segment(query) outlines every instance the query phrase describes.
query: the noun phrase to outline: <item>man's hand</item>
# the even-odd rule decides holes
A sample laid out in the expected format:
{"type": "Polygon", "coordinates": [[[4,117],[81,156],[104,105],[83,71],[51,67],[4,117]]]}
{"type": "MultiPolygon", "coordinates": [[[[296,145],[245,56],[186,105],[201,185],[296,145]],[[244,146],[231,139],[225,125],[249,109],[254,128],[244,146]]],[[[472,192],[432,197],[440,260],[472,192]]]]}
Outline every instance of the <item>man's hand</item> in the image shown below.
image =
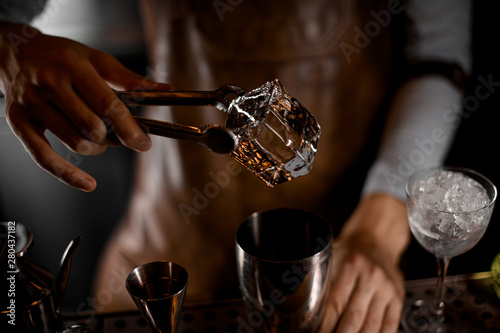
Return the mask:
{"type": "Polygon", "coordinates": [[[150,137],[143,131],[125,106],[115,95],[112,89],[123,90],[172,90],[171,86],[150,81],[128,70],[110,55],[90,48],[71,40],[46,35],[26,25],[4,22],[0,22],[0,89],[5,93],[7,122],[14,133],[22,143],[32,158],[40,167],[69,185],[85,191],[93,191],[97,182],[89,175],[67,161],[53,150],[44,133],[49,130],[72,151],[80,154],[91,155],[101,154],[109,146],[123,145],[137,151],[147,151],[151,145],[150,137]]]}
{"type": "Polygon", "coordinates": [[[410,237],[406,214],[406,209],[403,203],[390,196],[381,194],[368,196],[362,200],[346,224],[335,244],[332,254],[330,288],[325,305],[325,318],[320,333],[334,332],[342,333],[351,332],[397,332],[404,299],[404,278],[399,269],[399,261],[401,255],[407,247],[410,237]]]}

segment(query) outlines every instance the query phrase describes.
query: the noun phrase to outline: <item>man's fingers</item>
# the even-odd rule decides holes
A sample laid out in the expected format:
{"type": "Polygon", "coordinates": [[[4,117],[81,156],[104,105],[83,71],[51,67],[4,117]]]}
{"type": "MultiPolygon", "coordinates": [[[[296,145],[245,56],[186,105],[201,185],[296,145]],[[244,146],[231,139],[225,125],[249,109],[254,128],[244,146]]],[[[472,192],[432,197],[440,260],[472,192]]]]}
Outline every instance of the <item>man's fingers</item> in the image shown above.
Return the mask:
{"type": "Polygon", "coordinates": [[[380,266],[373,263],[363,254],[355,251],[350,251],[338,246],[336,259],[332,257],[331,268],[331,282],[325,304],[325,313],[320,332],[325,333],[335,332],[339,333],[354,332],[373,333],[384,332],[393,333],[397,331],[403,299],[401,290],[403,286],[398,283],[400,276],[392,276],[380,266]]]}
{"type": "Polygon", "coordinates": [[[95,112],[116,134],[116,135],[125,146],[138,151],[147,151],[151,146],[151,141],[149,137],[140,127],[123,103],[119,100],[111,89],[106,83],[96,72],[93,67],[88,64],[87,68],[80,71],[75,80],[75,87],[77,91],[95,112]]]}
{"type": "MultiPolygon", "coordinates": [[[[376,293],[372,298],[367,309],[366,315],[362,324],[360,331],[362,333],[376,333],[380,332],[385,314],[389,303],[391,299],[387,297],[388,293],[376,293]]],[[[396,333],[394,331],[390,333],[396,333]]]]}
{"type": "Polygon", "coordinates": [[[332,274],[331,283],[326,299],[324,319],[320,331],[322,333],[331,333],[337,325],[344,310],[349,301],[352,292],[356,285],[357,281],[351,274],[354,270],[353,266],[349,263],[341,267],[340,262],[333,260],[331,263],[330,273],[332,274]]]}
{"type": "Polygon", "coordinates": [[[400,319],[403,308],[403,300],[399,301],[390,302],[387,307],[383,320],[381,333],[390,333],[397,332],[400,323],[400,319]]]}
{"type": "Polygon", "coordinates": [[[399,289],[395,283],[397,282],[389,278],[383,268],[379,266],[370,266],[369,261],[364,264],[364,271],[358,273],[358,282],[342,315],[336,332],[342,333],[347,332],[377,333],[381,331],[395,333],[397,328],[397,315],[393,310],[401,307],[402,300],[399,296],[399,289]]]}
{"type": "Polygon", "coordinates": [[[358,282],[349,301],[344,309],[337,328],[337,332],[358,332],[363,326],[368,309],[368,307],[372,300],[374,291],[372,286],[363,279],[358,277],[358,282]]]}
{"type": "Polygon", "coordinates": [[[83,136],[81,131],[74,126],[68,119],[67,117],[54,108],[50,107],[41,107],[36,110],[38,117],[34,116],[33,119],[35,120],[45,128],[52,132],[67,148],[74,152],[85,155],[98,155],[104,152],[107,146],[104,144],[94,142],[89,140],[83,136]]]}
{"type": "Polygon", "coordinates": [[[45,131],[49,130],[71,150],[78,153],[95,155],[103,152],[106,146],[121,144],[138,151],[144,151],[150,149],[151,141],[122,102],[117,98],[111,87],[130,90],[171,90],[172,86],[147,80],[124,67],[112,56],[87,47],[71,40],[39,34],[28,47],[21,52],[9,53],[9,61],[16,64],[8,74],[9,80],[6,84],[6,117],[11,127],[37,164],[69,185],[88,191],[95,189],[95,180],[55,152],[45,136],[45,131]]]}
{"type": "Polygon", "coordinates": [[[53,93],[53,98],[51,98],[55,107],[65,115],[78,130],[83,137],[92,142],[108,146],[117,146],[121,145],[121,141],[117,137],[115,133],[108,126],[89,106],[77,93],[72,87],[60,89],[57,93],[53,93]]]}
{"type": "Polygon", "coordinates": [[[99,52],[91,55],[90,60],[92,64],[100,76],[115,90],[134,91],[169,91],[174,89],[172,85],[164,83],[161,83],[146,79],[146,78],[130,70],[124,66],[115,58],[105,53],[99,52]]]}
{"type": "Polygon", "coordinates": [[[61,89],[58,90],[51,93],[51,100],[55,107],[63,113],[79,131],[80,135],[93,142],[102,144],[106,144],[107,128],[103,121],[75,91],[71,85],[62,85],[61,89]]]}
{"type": "Polygon", "coordinates": [[[15,133],[19,137],[33,160],[43,169],[68,185],[87,192],[93,191],[96,186],[96,181],[89,175],[64,159],[53,150],[43,133],[44,129],[39,126],[35,131],[36,126],[23,124],[17,127],[15,133]]]}

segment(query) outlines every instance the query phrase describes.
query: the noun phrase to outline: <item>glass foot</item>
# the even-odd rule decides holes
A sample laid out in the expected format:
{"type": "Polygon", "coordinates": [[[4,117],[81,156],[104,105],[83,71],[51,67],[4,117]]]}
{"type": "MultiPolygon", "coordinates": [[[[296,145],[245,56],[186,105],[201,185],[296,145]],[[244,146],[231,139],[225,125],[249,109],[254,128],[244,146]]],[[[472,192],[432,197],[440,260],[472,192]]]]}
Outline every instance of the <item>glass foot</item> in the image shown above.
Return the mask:
{"type": "Polygon", "coordinates": [[[466,332],[465,328],[461,322],[457,312],[452,308],[440,309],[437,305],[435,300],[418,300],[403,311],[401,318],[401,323],[405,332],[412,333],[457,333],[466,332]]]}

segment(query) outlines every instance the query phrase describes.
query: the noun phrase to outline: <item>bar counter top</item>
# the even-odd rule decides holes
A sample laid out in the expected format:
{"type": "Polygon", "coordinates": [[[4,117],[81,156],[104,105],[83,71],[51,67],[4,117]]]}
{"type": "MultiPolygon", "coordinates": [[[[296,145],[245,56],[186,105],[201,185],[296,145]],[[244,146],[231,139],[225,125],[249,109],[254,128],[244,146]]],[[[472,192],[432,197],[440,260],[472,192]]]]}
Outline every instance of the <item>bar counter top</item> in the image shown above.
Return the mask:
{"type": "MultiPolygon", "coordinates": [[[[463,323],[464,333],[500,333],[500,299],[496,297],[490,272],[475,273],[477,274],[449,276],[447,280],[448,292],[446,298],[447,305],[458,312],[463,323]]],[[[248,332],[248,318],[241,300],[237,299],[207,304],[185,304],[182,310],[181,319],[177,333],[225,333],[248,332]]],[[[144,318],[137,312],[90,315],[85,317],[68,314],[64,317],[66,326],[81,323],[90,327],[97,333],[148,333],[152,332],[144,318]]],[[[405,308],[420,299],[426,299],[434,297],[436,285],[436,278],[406,281],[406,291],[405,308]]],[[[400,333],[404,332],[401,328],[400,333]]]]}

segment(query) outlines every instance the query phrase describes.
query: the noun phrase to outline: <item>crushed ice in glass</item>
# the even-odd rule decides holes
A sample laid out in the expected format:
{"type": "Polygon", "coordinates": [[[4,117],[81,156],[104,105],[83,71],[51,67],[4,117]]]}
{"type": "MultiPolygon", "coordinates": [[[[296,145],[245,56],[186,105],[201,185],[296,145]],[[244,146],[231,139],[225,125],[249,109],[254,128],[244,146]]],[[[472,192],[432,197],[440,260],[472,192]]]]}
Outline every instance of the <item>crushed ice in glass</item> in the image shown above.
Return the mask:
{"type": "Polygon", "coordinates": [[[462,173],[443,170],[441,170],[430,176],[424,181],[417,181],[414,186],[413,193],[414,198],[419,202],[429,205],[434,209],[454,213],[475,211],[488,205],[490,201],[486,189],[478,182],[462,173]]]}
{"type": "Polygon", "coordinates": [[[412,194],[415,200],[420,204],[422,204],[421,211],[418,215],[422,220],[419,224],[430,223],[434,224],[430,231],[443,237],[464,239],[470,234],[481,228],[483,224],[489,221],[484,217],[488,215],[480,210],[490,204],[490,199],[485,188],[477,181],[462,173],[443,170],[439,170],[424,181],[416,181],[414,185],[412,194]],[[435,210],[430,212],[428,208],[435,210]]]}
{"type": "Polygon", "coordinates": [[[270,187],[307,174],[311,170],[320,135],[320,127],[314,118],[296,99],[289,95],[279,80],[274,80],[233,100],[228,109],[228,115],[226,121],[226,127],[236,135],[239,141],[237,149],[229,155],[258,176],[270,187]]]}

